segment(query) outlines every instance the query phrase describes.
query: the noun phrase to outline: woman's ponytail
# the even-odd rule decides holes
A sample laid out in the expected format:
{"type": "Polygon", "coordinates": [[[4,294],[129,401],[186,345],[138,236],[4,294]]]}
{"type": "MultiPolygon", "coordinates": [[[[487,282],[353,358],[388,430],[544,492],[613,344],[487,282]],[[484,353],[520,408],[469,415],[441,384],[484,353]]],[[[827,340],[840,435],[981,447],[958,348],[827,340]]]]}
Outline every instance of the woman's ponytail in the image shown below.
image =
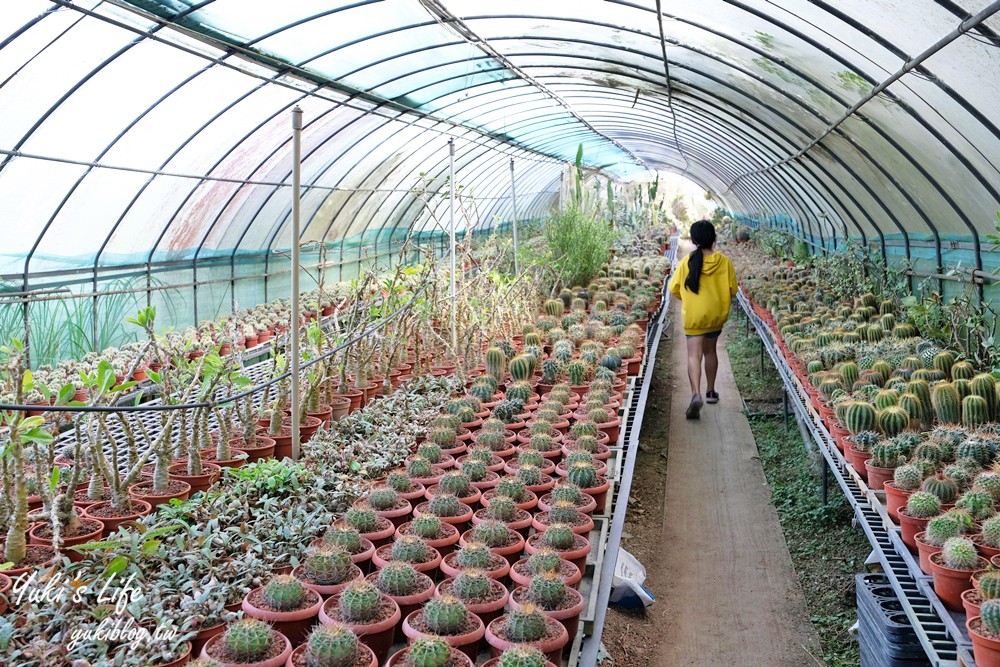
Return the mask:
{"type": "Polygon", "coordinates": [[[711,249],[717,239],[714,225],[706,220],[700,220],[691,225],[690,236],[696,247],[688,259],[688,275],[684,283],[685,287],[696,295],[700,287],[700,279],[704,262],[703,250],[711,249]]]}

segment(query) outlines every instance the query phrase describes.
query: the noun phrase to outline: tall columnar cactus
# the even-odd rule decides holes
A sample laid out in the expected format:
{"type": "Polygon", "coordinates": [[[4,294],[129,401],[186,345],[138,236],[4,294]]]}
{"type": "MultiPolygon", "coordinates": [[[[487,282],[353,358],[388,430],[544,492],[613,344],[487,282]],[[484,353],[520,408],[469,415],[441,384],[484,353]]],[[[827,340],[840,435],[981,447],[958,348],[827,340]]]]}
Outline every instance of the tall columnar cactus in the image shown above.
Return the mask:
{"type": "Polygon", "coordinates": [[[363,580],[358,580],[348,585],[340,594],[338,606],[341,615],[349,621],[357,623],[368,621],[376,617],[381,605],[381,593],[373,583],[363,580]]]}
{"type": "Polygon", "coordinates": [[[571,384],[575,386],[582,386],[586,380],[587,372],[587,364],[580,360],[569,363],[566,369],[571,384]]]}
{"type": "Polygon", "coordinates": [[[951,369],[951,376],[953,380],[961,379],[970,380],[974,378],[975,374],[974,366],[968,361],[963,360],[954,362],[951,369]]]}
{"type": "Polygon", "coordinates": [[[844,380],[846,386],[853,386],[854,383],[858,381],[859,377],[860,371],[856,362],[851,361],[845,362],[840,366],[840,372],[844,380]]]}
{"type": "Polygon", "coordinates": [[[907,500],[906,513],[913,518],[930,518],[940,513],[941,509],[941,502],[937,496],[927,492],[919,491],[911,494],[907,500]]]}
{"type": "Polygon", "coordinates": [[[958,495],[959,490],[956,482],[942,473],[940,473],[925,479],[921,487],[924,492],[934,495],[943,504],[952,503],[958,495]]]}
{"type": "Polygon", "coordinates": [[[265,657],[273,641],[274,635],[270,625],[260,620],[252,618],[245,618],[232,623],[225,632],[223,639],[228,654],[242,663],[257,663],[265,657]]]}
{"type": "Polygon", "coordinates": [[[850,432],[855,435],[865,431],[871,431],[875,429],[876,425],[876,412],[875,408],[872,404],[862,401],[853,401],[846,405],[844,409],[845,425],[850,432]]]}
{"type": "Polygon", "coordinates": [[[424,619],[431,633],[438,635],[453,635],[461,633],[467,623],[468,615],[465,605],[458,597],[451,595],[442,595],[441,597],[430,600],[424,605],[423,612],[424,619]]]}
{"type": "Polygon", "coordinates": [[[933,403],[931,397],[931,392],[929,384],[924,380],[912,379],[906,386],[906,392],[916,395],[919,399],[922,411],[921,423],[926,427],[930,425],[933,415],[933,403]]]}
{"type": "Polygon", "coordinates": [[[909,414],[904,408],[897,406],[890,406],[878,412],[878,425],[883,434],[888,438],[894,437],[909,426],[910,418],[909,414]]]}
{"type": "Polygon", "coordinates": [[[961,421],[961,403],[959,394],[954,385],[948,382],[943,382],[934,386],[932,394],[932,402],[938,422],[942,424],[959,424],[961,421]]]}
{"type": "Polygon", "coordinates": [[[1000,405],[998,405],[997,386],[996,382],[992,375],[984,373],[972,377],[969,384],[969,393],[983,398],[987,405],[987,421],[997,421],[1000,417],[1000,405]]]}
{"type": "Polygon", "coordinates": [[[922,420],[924,411],[919,398],[916,394],[905,392],[898,397],[897,405],[906,411],[910,421],[918,425],[922,420]]]}
{"type": "Polygon", "coordinates": [[[519,381],[527,381],[533,376],[535,368],[536,360],[532,355],[523,354],[514,357],[510,362],[509,370],[513,379],[519,381]]]}
{"type": "Polygon", "coordinates": [[[876,372],[882,377],[882,386],[889,380],[894,370],[892,366],[885,361],[880,359],[874,363],[871,370],[876,372]]]}
{"type": "Polygon", "coordinates": [[[487,349],[485,355],[486,372],[498,381],[503,381],[507,365],[507,358],[502,349],[494,346],[487,349]]]}
{"type": "Polygon", "coordinates": [[[968,428],[975,428],[984,423],[988,420],[988,403],[983,397],[976,395],[967,395],[961,402],[962,425],[968,428]]]}
{"type": "Polygon", "coordinates": [[[949,568],[957,570],[970,570],[975,569],[980,560],[974,543],[970,539],[962,537],[954,537],[947,540],[942,547],[941,555],[943,563],[949,568]]]}
{"type": "Polygon", "coordinates": [[[412,667],[446,667],[451,660],[451,649],[447,642],[439,637],[431,636],[426,636],[414,640],[407,650],[407,663],[412,667]]]}
{"type": "Polygon", "coordinates": [[[550,299],[545,302],[544,307],[546,313],[549,317],[558,318],[562,318],[565,311],[565,305],[562,300],[554,299],[550,299]]]}
{"type": "Polygon", "coordinates": [[[356,636],[349,628],[339,623],[333,623],[328,625],[320,625],[313,629],[307,640],[306,663],[310,667],[349,667],[354,662],[358,646],[358,640],[356,636]]]}

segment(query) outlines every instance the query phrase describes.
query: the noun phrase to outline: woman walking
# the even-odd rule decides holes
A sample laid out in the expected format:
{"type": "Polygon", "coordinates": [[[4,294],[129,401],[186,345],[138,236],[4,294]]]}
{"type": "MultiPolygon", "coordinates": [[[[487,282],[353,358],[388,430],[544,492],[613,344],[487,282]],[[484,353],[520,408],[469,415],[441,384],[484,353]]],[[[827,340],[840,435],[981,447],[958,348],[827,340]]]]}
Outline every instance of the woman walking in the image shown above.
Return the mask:
{"type": "Polygon", "coordinates": [[[682,301],[682,324],[687,338],[687,364],[692,397],[686,412],[687,419],[699,419],[703,400],[700,392],[702,361],[704,363],[707,386],[705,400],[712,405],[720,400],[715,385],[718,366],[717,343],[729,314],[731,301],[738,291],[734,265],[723,253],[712,250],[716,240],[715,228],[710,221],[702,220],[691,225],[690,236],[696,247],[692,253],[680,261],[669,283],[670,292],[682,301]]]}

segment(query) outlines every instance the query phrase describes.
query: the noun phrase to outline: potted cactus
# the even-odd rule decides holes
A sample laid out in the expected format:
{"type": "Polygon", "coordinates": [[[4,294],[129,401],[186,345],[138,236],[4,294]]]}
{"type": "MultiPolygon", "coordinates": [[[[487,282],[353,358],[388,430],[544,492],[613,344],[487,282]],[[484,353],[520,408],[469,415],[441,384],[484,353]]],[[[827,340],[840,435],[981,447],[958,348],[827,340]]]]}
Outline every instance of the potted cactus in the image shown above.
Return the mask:
{"type": "Polygon", "coordinates": [[[462,503],[475,509],[478,505],[481,498],[482,492],[471,484],[470,476],[461,470],[446,470],[436,485],[432,485],[426,489],[426,496],[429,502],[439,495],[451,495],[459,499],[462,503]]]}
{"type": "Polygon", "coordinates": [[[558,572],[544,572],[532,577],[528,585],[515,588],[511,593],[510,603],[512,609],[520,609],[526,604],[535,604],[548,616],[562,623],[570,637],[576,637],[580,615],[585,607],[585,600],[579,592],[568,585],[558,572]]]}
{"type": "Polygon", "coordinates": [[[473,667],[474,663],[465,653],[451,647],[442,637],[421,637],[413,642],[407,647],[392,655],[385,667],[473,667]]]}
{"type": "Polygon", "coordinates": [[[302,582],[304,586],[320,594],[324,599],[341,591],[352,581],[363,578],[363,572],[351,559],[351,554],[341,548],[321,547],[307,553],[303,562],[292,570],[292,576],[302,582]]]}
{"type": "Polygon", "coordinates": [[[498,657],[492,658],[484,663],[482,667],[556,667],[552,663],[547,661],[545,654],[533,647],[525,645],[517,645],[505,651],[498,657]]]}
{"type": "Polygon", "coordinates": [[[934,579],[934,590],[947,608],[953,611],[963,610],[961,593],[972,587],[971,576],[974,571],[987,568],[987,561],[978,555],[974,544],[970,539],[962,537],[952,537],[945,542],[941,552],[930,556],[930,565],[934,579]]]}
{"type": "Polygon", "coordinates": [[[375,552],[375,548],[371,541],[362,537],[356,529],[343,525],[335,525],[310,544],[310,548],[337,548],[345,550],[350,556],[352,562],[360,567],[364,574],[371,570],[370,562],[375,552]]]}
{"type": "Polygon", "coordinates": [[[960,536],[963,532],[963,518],[967,520],[971,528],[971,518],[958,512],[948,512],[934,517],[928,522],[925,530],[916,534],[915,539],[919,556],[920,569],[927,575],[931,575],[930,556],[935,553],[939,553],[945,542],[950,538],[960,536]]]}
{"type": "Polygon", "coordinates": [[[396,531],[396,539],[408,535],[414,535],[424,540],[429,546],[434,548],[441,554],[443,558],[453,551],[459,540],[460,534],[454,525],[444,522],[437,516],[430,514],[426,514],[415,518],[411,521],[401,524],[396,531]]]}
{"type": "Polygon", "coordinates": [[[919,489],[923,479],[923,473],[916,465],[906,464],[895,468],[892,482],[885,482],[883,488],[886,494],[886,509],[890,518],[898,524],[899,520],[899,510],[905,507],[909,497],[913,492],[919,489]]]}
{"type": "Polygon", "coordinates": [[[573,503],[577,510],[585,514],[592,514],[596,508],[596,501],[590,496],[582,492],[579,487],[565,479],[556,485],[552,490],[541,497],[538,502],[538,511],[548,511],[556,501],[569,501],[573,503]]]}
{"type": "Polygon", "coordinates": [[[963,606],[968,618],[979,615],[982,603],[987,600],[1000,599],[1000,571],[991,569],[985,571],[977,572],[973,577],[973,587],[962,593],[963,606]]]}
{"type": "Polygon", "coordinates": [[[423,499],[425,490],[422,484],[415,482],[404,469],[391,471],[386,478],[386,485],[392,488],[403,498],[412,503],[418,499],[423,499]]]}
{"type": "Polygon", "coordinates": [[[370,508],[381,518],[389,519],[396,529],[408,519],[412,511],[412,504],[394,489],[388,486],[371,488],[364,498],[358,500],[354,505],[359,508],[370,508]]]}
{"type": "Polygon", "coordinates": [[[413,481],[419,483],[425,487],[437,484],[444,472],[440,467],[435,466],[428,460],[420,456],[412,456],[407,459],[405,466],[406,473],[410,476],[413,481]]]}
{"type": "Polygon", "coordinates": [[[432,579],[426,575],[415,570],[411,564],[400,562],[392,562],[366,578],[375,585],[380,591],[391,598],[399,607],[401,616],[397,626],[397,631],[401,628],[403,620],[410,613],[417,609],[434,595],[434,584],[432,579]]]}
{"type": "Polygon", "coordinates": [[[981,529],[979,533],[972,536],[981,555],[987,558],[992,558],[993,556],[1000,555],[1000,516],[993,516],[982,523],[981,529]]]}
{"type": "MultiPolygon", "coordinates": [[[[403,632],[410,641],[429,636],[437,636],[443,639],[452,647],[461,651],[474,661],[478,652],[480,642],[485,632],[483,621],[474,613],[469,611],[461,599],[452,595],[444,595],[430,600],[420,609],[414,611],[404,618],[403,632]]],[[[490,583],[489,579],[484,577],[485,582],[490,583]]]]}
{"type": "Polygon", "coordinates": [[[395,531],[395,526],[390,519],[378,515],[374,508],[366,506],[355,506],[347,510],[343,518],[334,523],[335,526],[345,526],[357,530],[362,538],[370,540],[377,550],[380,546],[389,544],[395,531]]]}
{"type": "Polygon", "coordinates": [[[472,519],[473,527],[487,520],[494,520],[503,522],[510,528],[518,532],[525,540],[532,524],[532,515],[528,512],[518,508],[516,502],[511,498],[504,496],[494,497],[487,508],[476,511],[472,519]]]}
{"type": "Polygon", "coordinates": [[[459,470],[468,476],[471,485],[481,492],[494,488],[501,478],[497,472],[489,469],[488,464],[495,459],[502,464],[502,459],[495,457],[488,450],[482,449],[481,460],[469,459],[465,456],[460,457],[456,463],[459,470]]]}
{"type": "Polygon", "coordinates": [[[295,646],[302,643],[315,623],[323,600],[320,594],[305,586],[302,582],[290,575],[278,575],[262,587],[252,590],[243,598],[242,609],[247,615],[269,623],[295,646]]]}
{"type": "Polygon", "coordinates": [[[466,569],[475,569],[482,570],[492,579],[501,580],[509,574],[511,565],[506,558],[494,552],[484,544],[476,542],[468,542],[464,545],[450,554],[442,560],[441,571],[444,576],[452,578],[457,576],[460,572],[466,569]]]}
{"type": "Polygon", "coordinates": [[[439,568],[442,558],[439,552],[428,544],[421,538],[415,535],[404,535],[391,544],[377,548],[372,558],[372,562],[376,568],[383,568],[391,562],[402,562],[411,564],[418,572],[422,572],[433,578],[439,568]]]}
{"type": "Polygon", "coordinates": [[[891,443],[881,443],[873,446],[871,450],[872,457],[865,461],[869,488],[876,491],[883,490],[884,483],[894,479],[895,470],[904,460],[896,446],[891,443]]]}
{"type": "Polygon", "coordinates": [[[445,579],[437,586],[436,595],[440,597],[453,596],[459,599],[468,609],[471,613],[476,614],[486,626],[501,614],[509,598],[507,588],[496,579],[490,577],[484,570],[469,568],[458,572],[456,576],[445,579]]]}
{"type": "Polygon", "coordinates": [[[375,656],[369,647],[359,641],[356,635],[347,627],[338,623],[322,625],[313,629],[306,642],[294,650],[288,659],[285,667],[353,667],[358,664],[367,667],[379,667],[375,656]]]}
{"type": "Polygon", "coordinates": [[[594,512],[601,515],[604,511],[610,484],[606,477],[601,477],[593,463],[589,463],[585,461],[580,461],[568,467],[566,479],[579,487],[582,492],[594,498],[596,505],[594,512]]]}
{"type": "Polygon", "coordinates": [[[526,542],[525,550],[529,556],[546,547],[553,549],[562,557],[574,564],[580,571],[584,571],[586,566],[586,559],[591,550],[590,541],[584,537],[573,532],[570,526],[563,524],[552,524],[545,532],[532,535],[526,542]]]}
{"type": "Polygon", "coordinates": [[[525,539],[521,534],[501,521],[490,519],[486,519],[461,535],[459,543],[463,546],[471,541],[484,544],[494,552],[504,557],[512,564],[517,560],[524,549],[525,539]]]}
{"type": "Polygon", "coordinates": [[[494,497],[505,496],[513,499],[519,509],[531,512],[538,505],[538,496],[527,488],[524,482],[517,477],[509,476],[501,479],[494,488],[484,493],[480,503],[487,509],[494,497]]]}
{"type": "Polygon", "coordinates": [[[379,591],[377,587],[369,581],[355,581],[339,593],[332,596],[324,602],[319,614],[321,623],[325,625],[340,623],[351,629],[375,654],[378,664],[382,664],[387,656],[392,645],[395,629],[400,619],[400,609],[393,600],[379,591]]]}
{"type": "Polygon", "coordinates": [[[914,552],[916,548],[915,535],[925,529],[928,521],[941,512],[941,502],[937,496],[923,491],[916,491],[908,498],[906,506],[900,509],[898,514],[904,543],[914,552]]]}
{"type": "Polygon", "coordinates": [[[454,525],[460,532],[466,530],[474,513],[473,507],[464,503],[455,495],[447,493],[438,493],[429,500],[419,504],[414,508],[413,517],[417,517],[427,514],[435,515],[444,522],[454,525]]]}
{"type": "Polygon", "coordinates": [[[558,552],[550,548],[544,548],[525,558],[521,559],[512,566],[510,574],[514,586],[527,586],[533,577],[547,573],[554,573],[559,575],[568,586],[577,587],[582,578],[582,572],[576,565],[561,557],[558,552]]]}
{"type": "Polygon", "coordinates": [[[557,621],[546,616],[543,611],[533,604],[526,604],[519,609],[510,611],[490,623],[486,630],[486,638],[491,648],[492,657],[499,657],[501,653],[518,645],[528,645],[544,653],[550,662],[557,665],[561,664],[563,648],[568,644],[570,638],[564,626],[557,621]]]}
{"type": "Polygon", "coordinates": [[[976,664],[983,667],[995,667],[1000,664],[1000,600],[988,600],[983,603],[980,610],[980,615],[968,618],[966,622],[966,627],[973,645],[973,653],[976,664]]]}
{"type": "Polygon", "coordinates": [[[594,521],[590,516],[579,511],[573,502],[568,500],[557,500],[549,510],[539,512],[534,515],[532,524],[537,532],[543,532],[552,524],[565,524],[571,526],[574,532],[581,535],[587,535],[594,527],[594,521]]]}
{"type": "Polygon", "coordinates": [[[211,638],[202,649],[201,658],[215,661],[222,667],[280,667],[285,665],[292,652],[292,646],[288,639],[265,622],[252,618],[246,618],[230,624],[224,632],[211,638]]]}

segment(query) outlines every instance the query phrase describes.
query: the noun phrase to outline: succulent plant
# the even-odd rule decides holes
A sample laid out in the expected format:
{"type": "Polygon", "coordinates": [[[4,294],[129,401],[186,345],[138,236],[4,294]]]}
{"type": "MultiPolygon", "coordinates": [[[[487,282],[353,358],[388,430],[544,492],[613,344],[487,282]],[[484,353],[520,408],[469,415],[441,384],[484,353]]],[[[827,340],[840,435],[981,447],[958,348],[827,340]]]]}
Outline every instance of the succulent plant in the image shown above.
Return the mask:
{"type": "Polygon", "coordinates": [[[428,512],[439,517],[455,517],[463,515],[467,509],[456,496],[448,493],[441,493],[436,495],[428,501],[427,508],[428,512]]]}
{"type": "Polygon", "coordinates": [[[358,638],[348,627],[339,623],[334,623],[327,625],[319,625],[312,630],[307,639],[306,664],[310,667],[348,667],[353,664],[358,648],[358,638]]]}
{"type": "Polygon", "coordinates": [[[559,607],[567,596],[567,588],[563,579],[558,573],[549,572],[533,576],[528,587],[528,597],[532,602],[547,610],[553,610],[559,607]]]}
{"type": "Polygon", "coordinates": [[[599,448],[599,443],[597,437],[590,435],[581,435],[576,438],[575,445],[576,450],[593,454],[597,452],[599,448]]]}
{"type": "Polygon", "coordinates": [[[440,635],[452,635],[461,633],[468,621],[468,613],[462,600],[453,595],[443,595],[425,603],[423,610],[423,616],[432,634],[440,635]]]}
{"type": "Polygon", "coordinates": [[[303,565],[303,571],[306,576],[320,585],[335,585],[343,582],[352,571],[352,562],[347,551],[337,548],[322,547],[306,555],[303,565]]]}
{"type": "Polygon", "coordinates": [[[958,494],[958,486],[956,482],[942,473],[940,473],[924,480],[922,484],[921,489],[926,492],[934,495],[940,500],[942,504],[947,504],[953,502],[958,494]]]}
{"type": "Polygon", "coordinates": [[[574,423],[570,428],[570,434],[578,439],[582,436],[587,435],[595,437],[599,436],[600,430],[595,422],[588,420],[581,420],[574,423]]]}
{"type": "Polygon", "coordinates": [[[876,412],[875,408],[872,404],[862,401],[853,401],[844,406],[844,421],[845,425],[850,432],[855,435],[865,431],[873,431],[876,425],[876,412]]]}
{"type": "Polygon", "coordinates": [[[260,620],[252,618],[244,618],[234,622],[226,629],[223,640],[228,655],[240,662],[251,663],[258,662],[265,657],[273,641],[274,635],[271,626],[260,620]]]}
{"type": "Polygon", "coordinates": [[[498,521],[507,522],[513,521],[517,516],[517,505],[513,499],[505,496],[494,496],[486,510],[485,514],[490,518],[498,521]]]}
{"type": "Polygon", "coordinates": [[[399,493],[411,491],[410,490],[413,484],[412,480],[406,472],[397,470],[389,473],[386,479],[386,484],[399,493]]]}
{"type": "Polygon", "coordinates": [[[434,469],[431,462],[424,458],[418,456],[410,459],[406,465],[406,471],[411,477],[418,478],[428,478],[434,476],[434,469]]]}
{"type": "Polygon", "coordinates": [[[544,545],[560,551],[565,551],[570,549],[574,546],[576,536],[569,525],[563,524],[550,524],[543,534],[541,540],[544,545]]]}
{"type": "Polygon", "coordinates": [[[469,477],[463,470],[450,470],[441,477],[438,483],[438,488],[440,492],[457,496],[463,496],[468,494],[471,489],[471,482],[469,477]]]}
{"type": "Polygon", "coordinates": [[[498,667],[545,667],[547,661],[545,654],[536,648],[529,645],[517,645],[503,652],[499,658],[498,663],[498,667]]]}
{"type": "Polygon", "coordinates": [[[492,452],[505,450],[509,446],[502,431],[496,432],[481,432],[477,440],[477,444],[487,448],[492,452]]]}
{"type": "Polygon", "coordinates": [[[383,511],[395,508],[399,503],[400,497],[396,490],[390,487],[381,487],[373,489],[368,493],[367,498],[368,503],[373,509],[383,511]]]}
{"type": "Polygon", "coordinates": [[[582,490],[594,488],[599,485],[599,480],[596,468],[593,463],[585,462],[580,462],[568,467],[567,473],[567,479],[578,486],[582,490]]]}
{"type": "Polygon", "coordinates": [[[538,641],[546,634],[546,618],[541,609],[530,603],[521,606],[519,610],[510,610],[504,617],[505,632],[510,641],[517,643],[529,643],[538,641]]]}
{"type": "Polygon", "coordinates": [[[280,611],[289,611],[299,609],[307,598],[307,590],[299,580],[289,575],[278,575],[265,585],[262,592],[262,599],[271,607],[280,611]]]}
{"type": "Polygon", "coordinates": [[[940,513],[941,509],[941,503],[938,497],[930,493],[919,491],[911,494],[907,500],[906,511],[908,515],[914,518],[930,518],[940,513]]]}
{"type": "Polygon", "coordinates": [[[962,495],[955,503],[955,508],[966,510],[975,521],[982,521],[995,515],[996,511],[993,507],[993,502],[992,498],[988,493],[973,491],[969,491],[962,495]]]}
{"type": "Polygon", "coordinates": [[[978,580],[978,587],[983,600],[996,600],[1000,599],[1000,571],[986,571],[978,580]]]}
{"type": "Polygon", "coordinates": [[[458,565],[463,568],[488,569],[493,560],[493,555],[488,546],[481,543],[473,541],[469,541],[456,552],[455,560],[458,565]]]}
{"type": "Polygon", "coordinates": [[[981,532],[983,544],[993,548],[1000,548],[1000,516],[995,516],[983,522],[981,532]]]}
{"type": "Polygon", "coordinates": [[[446,667],[451,659],[451,648],[442,638],[433,636],[426,636],[413,640],[407,650],[406,664],[410,667],[446,667]]]}
{"type": "Polygon", "coordinates": [[[524,449],[518,454],[517,462],[519,466],[529,465],[537,467],[543,466],[545,462],[545,459],[541,452],[535,449],[524,449]]]}
{"type": "Polygon", "coordinates": [[[377,514],[373,509],[365,507],[352,507],[346,513],[344,517],[344,522],[349,526],[357,530],[361,533],[370,533],[378,531],[382,525],[377,514]]]}
{"type": "Polygon", "coordinates": [[[995,501],[1000,499],[1000,473],[993,471],[981,472],[973,481],[972,488],[975,491],[980,491],[988,493],[995,501]]]}
{"type": "Polygon", "coordinates": [[[441,462],[443,454],[440,446],[432,442],[423,442],[418,448],[416,455],[421,458],[425,459],[433,465],[435,465],[441,462]]]}
{"type": "Polygon", "coordinates": [[[575,503],[568,501],[555,501],[548,511],[548,522],[558,524],[564,523],[572,525],[577,523],[580,520],[581,514],[577,509],[575,503]]]}
{"type": "Polygon", "coordinates": [[[952,515],[945,513],[929,520],[925,530],[924,541],[929,544],[940,547],[950,538],[959,536],[961,533],[961,526],[959,521],[952,515]]]}
{"type": "Polygon", "coordinates": [[[934,386],[931,397],[931,402],[935,412],[937,419],[940,424],[957,424],[961,422],[961,398],[956,387],[951,383],[945,381],[934,386]]]}
{"type": "Polygon", "coordinates": [[[502,420],[494,418],[489,418],[484,421],[480,428],[481,433],[497,433],[502,434],[506,428],[506,424],[502,420]]]}
{"type": "Polygon", "coordinates": [[[468,473],[473,480],[475,477],[472,472],[465,468],[472,463],[477,463],[481,464],[485,467],[493,463],[494,454],[489,448],[482,443],[478,443],[467,451],[467,459],[462,468],[468,473]]]}
{"type": "Polygon", "coordinates": [[[562,567],[562,560],[558,552],[551,548],[547,547],[543,547],[533,554],[529,556],[526,563],[529,570],[533,575],[536,575],[548,572],[559,573],[562,567]]]}
{"type": "MultiPolygon", "coordinates": [[[[429,430],[427,437],[430,445],[438,448],[437,453],[438,461],[440,460],[441,449],[452,449],[455,445],[457,434],[455,429],[444,427],[439,427],[429,430]]],[[[437,462],[430,456],[425,455],[419,448],[417,454],[429,459],[433,464],[437,462]]]]}
{"type": "Polygon", "coordinates": [[[543,474],[538,466],[530,465],[523,465],[518,468],[516,477],[526,485],[531,486],[536,486],[543,483],[543,474]]]}
{"type": "Polygon", "coordinates": [[[510,530],[506,524],[500,521],[491,519],[487,519],[474,526],[471,533],[472,539],[493,548],[506,546],[510,541],[510,530]]]}
{"type": "Polygon", "coordinates": [[[358,580],[350,584],[339,594],[338,607],[341,615],[349,621],[357,623],[369,621],[377,616],[381,605],[381,593],[375,585],[365,580],[358,580]]]}
{"type": "Polygon", "coordinates": [[[495,496],[506,496],[511,498],[518,502],[522,501],[525,497],[527,491],[524,482],[515,477],[505,477],[499,481],[495,489],[495,496]]]}
{"type": "Polygon", "coordinates": [[[412,519],[409,528],[409,533],[418,537],[425,539],[437,539],[441,537],[443,530],[443,524],[438,516],[431,514],[424,514],[412,519]]]}
{"type": "Polygon", "coordinates": [[[347,526],[333,526],[322,536],[322,544],[324,547],[337,548],[342,548],[350,554],[357,554],[361,552],[363,548],[362,539],[359,532],[355,529],[347,526]]]}
{"type": "Polygon", "coordinates": [[[431,557],[431,553],[430,549],[425,541],[416,535],[405,535],[400,537],[392,544],[391,551],[392,560],[410,563],[426,563],[431,557]]]}
{"type": "Polygon", "coordinates": [[[972,570],[977,566],[979,559],[975,545],[970,539],[962,537],[954,537],[947,540],[942,547],[941,556],[943,563],[949,568],[957,570],[972,570]]]}
{"type": "Polygon", "coordinates": [[[575,504],[580,502],[583,494],[578,486],[567,480],[556,485],[551,491],[551,499],[553,502],[564,501],[568,501],[575,504]]]}
{"type": "Polygon", "coordinates": [[[482,569],[470,568],[461,571],[454,579],[452,583],[452,590],[455,595],[462,600],[467,602],[485,600],[489,595],[492,589],[491,580],[482,569]]]}
{"type": "Polygon", "coordinates": [[[421,578],[412,565],[406,562],[393,560],[378,571],[376,582],[377,587],[383,592],[392,596],[401,596],[414,594],[421,578]]]}

